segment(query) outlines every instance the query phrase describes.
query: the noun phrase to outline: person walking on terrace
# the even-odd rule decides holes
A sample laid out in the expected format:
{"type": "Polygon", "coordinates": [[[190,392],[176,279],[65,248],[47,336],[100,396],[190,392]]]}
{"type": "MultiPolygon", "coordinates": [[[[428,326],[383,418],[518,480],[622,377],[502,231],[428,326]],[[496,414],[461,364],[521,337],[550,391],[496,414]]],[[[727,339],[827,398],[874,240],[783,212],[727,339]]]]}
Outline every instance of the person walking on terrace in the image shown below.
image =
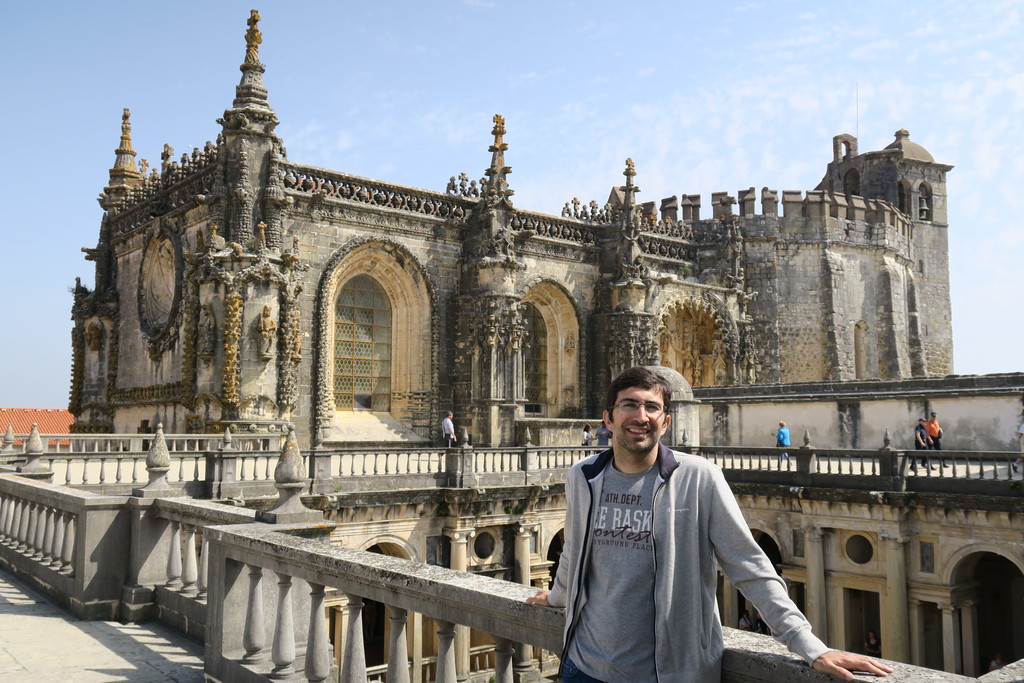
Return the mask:
{"type": "MultiPolygon", "coordinates": [[[[1018,429],[1016,434],[1018,445],[1018,449],[1022,452],[1024,452],[1024,423],[1022,423],[1018,429]]],[[[1015,473],[1018,471],[1019,467],[1022,463],[1022,458],[1018,457],[1012,464],[1012,469],[1015,473]]]]}
{"type": "MultiPolygon", "coordinates": [[[[925,424],[925,428],[931,440],[931,450],[942,450],[941,445],[941,439],[943,435],[943,431],[938,420],[936,412],[931,412],[930,417],[925,424]]],[[[944,467],[947,464],[945,459],[941,459],[941,463],[944,467]]]]}
{"type": "Polygon", "coordinates": [[[565,627],[560,676],[563,682],[706,683],[720,680],[724,646],[716,599],[719,566],[764,616],[776,638],[818,670],[852,681],[855,669],[884,677],[893,670],[867,656],[831,650],[811,632],[811,626],[788,596],[787,587],[752,536],[720,468],[702,458],[672,451],[658,442],[670,424],[671,388],[662,376],[647,368],[630,368],[614,380],[608,390],[604,420],[613,433],[611,448],[575,464],[565,478],[566,512],[563,550],[551,590],[543,590],[525,600],[531,604],[565,608],[565,627]]]}
{"type": "MultiPolygon", "coordinates": [[[[927,421],[923,418],[919,418],[917,426],[915,428],[915,450],[922,451],[926,451],[931,449],[931,438],[928,434],[926,426],[927,421]]],[[[931,469],[928,458],[922,455],[919,458],[920,465],[924,468],[931,469]]],[[[911,458],[911,469],[916,472],[917,465],[911,458]]]]}
{"type": "Polygon", "coordinates": [[[447,447],[450,449],[457,440],[455,433],[453,421],[453,412],[449,410],[442,422],[442,439],[447,443],[447,447]]]}
{"type": "MultiPolygon", "coordinates": [[[[789,430],[784,421],[779,421],[779,430],[775,433],[776,439],[776,447],[781,448],[786,448],[791,446],[790,430],[789,430]]],[[[780,460],[789,460],[788,452],[784,450],[780,456],[780,460]]]]}

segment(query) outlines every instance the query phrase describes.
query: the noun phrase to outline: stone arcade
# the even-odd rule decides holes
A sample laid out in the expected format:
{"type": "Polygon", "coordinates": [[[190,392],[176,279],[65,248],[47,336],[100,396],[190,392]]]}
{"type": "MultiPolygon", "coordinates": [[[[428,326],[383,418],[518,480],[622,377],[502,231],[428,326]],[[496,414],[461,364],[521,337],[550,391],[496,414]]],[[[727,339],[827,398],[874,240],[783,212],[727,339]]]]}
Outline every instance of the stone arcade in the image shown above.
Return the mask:
{"type": "Polygon", "coordinates": [[[104,210],[97,247],[84,250],[95,265],[95,287],[75,286],[71,408],[79,432],[149,432],[160,421],[169,432],[277,433],[294,421],[302,445],[435,441],[443,411],[452,408],[476,445],[574,442],[578,429],[569,421],[600,414],[602,390],[613,375],[631,365],[662,365],[675,369],[694,387],[778,382],[943,376],[952,370],[944,166],[901,131],[886,149],[859,154],[855,137],[839,135],[823,181],[808,193],[764,189],[712,194],[710,216],[702,216],[699,194],[638,204],[635,163],[626,159],[624,184],[613,189],[607,205],[573,199],[557,218],[513,206],[505,120],[494,116],[490,163],[479,183],[461,173],[441,192],[409,188],[310,167],[287,158],[263,80],[257,12],[250,17],[241,80],[215,140],[176,160],[166,144],[159,169],[135,160],[128,109],[124,110],[120,143],[100,203],[104,210]]]}

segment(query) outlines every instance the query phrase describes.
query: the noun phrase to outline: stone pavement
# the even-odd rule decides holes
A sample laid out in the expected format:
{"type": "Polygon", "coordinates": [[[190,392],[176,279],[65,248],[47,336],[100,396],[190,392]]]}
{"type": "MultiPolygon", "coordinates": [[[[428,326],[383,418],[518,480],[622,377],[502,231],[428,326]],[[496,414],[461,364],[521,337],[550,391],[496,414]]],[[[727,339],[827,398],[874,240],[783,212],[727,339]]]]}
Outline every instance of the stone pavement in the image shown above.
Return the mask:
{"type": "Polygon", "coordinates": [[[115,622],[81,620],[8,574],[0,572],[0,679],[6,683],[37,681],[88,683],[123,681],[147,683],[187,682],[203,682],[203,645],[158,622],[125,625],[115,622]]]}

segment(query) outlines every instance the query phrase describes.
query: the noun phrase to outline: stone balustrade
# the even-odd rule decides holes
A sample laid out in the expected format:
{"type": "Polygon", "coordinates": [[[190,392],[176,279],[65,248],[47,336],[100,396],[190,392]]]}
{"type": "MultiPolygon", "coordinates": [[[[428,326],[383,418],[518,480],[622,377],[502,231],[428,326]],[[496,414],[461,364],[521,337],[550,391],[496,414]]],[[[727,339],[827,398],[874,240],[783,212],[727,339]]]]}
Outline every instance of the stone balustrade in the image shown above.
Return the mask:
{"type": "MultiPolygon", "coordinates": [[[[53,485],[10,474],[0,476],[0,567],[18,575],[83,617],[134,620],[155,617],[207,641],[206,673],[210,680],[327,680],[338,661],[342,681],[365,681],[382,667],[368,667],[363,649],[361,615],[365,599],[383,603],[390,614],[389,657],[383,671],[388,681],[426,680],[455,681],[461,663],[456,658],[459,640],[469,629],[490,635],[495,645],[468,647],[470,667],[494,667],[494,681],[512,681],[514,642],[539,648],[541,666],[560,650],[562,611],[525,605],[522,600],[536,589],[480,575],[342,547],[329,542],[333,524],[255,524],[256,511],[204,500],[170,496],[110,496],[53,485]],[[405,635],[412,614],[432,619],[438,633],[437,657],[421,657],[419,677],[412,677],[405,635]],[[347,621],[337,656],[331,652],[324,615],[325,604],[343,602],[347,621]]],[[[767,637],[727,629],[723,681],[827,681],[767,637]]],[[[892,682],[927,680],[945,683],[972,679],[897,663],[892,682]]],[[[880,476],[886,457],[899,461],[892,451],[873,465],[850,458],[844,466],[857,468],[857,473],[839,476],[880,476]]],[[[497,454],[484,464],[500,469],[512,461],[497,454]]],[[[764,453],[732,454],[737,462],[765,457],[764,453]]],[[[979,680],[1017,680],[996,672],[979,680]]],[[[810,469],[806,453],[796,470],[810,469]]],[[[815,467],[828,470],[819,459],[815,467]]]]}

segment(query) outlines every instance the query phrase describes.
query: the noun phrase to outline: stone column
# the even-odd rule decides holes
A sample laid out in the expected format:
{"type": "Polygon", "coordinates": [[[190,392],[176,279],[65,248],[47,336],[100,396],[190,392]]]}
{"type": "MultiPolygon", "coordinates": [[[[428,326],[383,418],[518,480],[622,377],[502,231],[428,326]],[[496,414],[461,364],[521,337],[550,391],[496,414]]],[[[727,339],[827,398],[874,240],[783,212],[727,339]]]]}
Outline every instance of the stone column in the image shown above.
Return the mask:
{"type": "Polygon", "coordinates": [[[944,671],[951,673],[962,673],[960,664],[961,660],[961,645],[959,617],[958,610],[951,604],[943,603],[938,606],[942,612],[944,671]]]}
{"type": "MultiPolygon", "coordinates": [[[[475,535],[475,529],[445,529],[445,533],[451,539],[450,569],[464,572],[468,570],[468,543],[475,535]]],[[[462,681],[468,678],[470,667],[470,628],[462,625],[454,625],[455,641],[454,647],[455,669],[457,680],[462,681]]]]}
{"type": "Polygon", "coordinates": [[[722,612],[723,626],[736,628],[737,620],[736,590],[728,577],[722,574],[722,589],[723,593],[722,608],[722,612]]]}
{"type": "MultiPolygon", "coordinates": [[[[532,559],[531,542],[538,525],[520,523],[516,525],[515,548],[515,554],[516,580],[523,585],[531,585],[532,573],[532,559]]],[[[532,646],[522,643],[515,643],[511,645],[514,650],[512,657],[514,677],[517,681],[528,680],[533,680],[538,672],[533,665],[534,652],[532,646]]]]}
{"type": "Polygon", "coordinates": [[[963,602],[959,607],[961,626],[962,648],[962,673],[966,676],[979,676],[982,672],[979,668],[979,650],[977,620],[977,607],[975,602],[969,600],[963,602]]]}
{"type": "Polygon", "coordinates": [[[827,601],[825,575],[824,542],[824,531],[818,526],[809,526],[804,528],[805,538],[805,550],[807,569],[807,589],[805,593],[806,615],[813,628],[814,633],[824,641],[828,642],[827,614],[826,605],[827,601]]]}
{"type": "Polygon", "coordinates": [[[908,539],[897,534],[881,534],[885,545],[887,580],[885,633],[882,637],[883,649],[883,656],[889,659],[904,662],[910,662],[910,632],[907,593],[906,545],[908,539]]]}
{"type": "Polygon", "coordinates": [[[922,629],[922,612],[923,606],[921,600],[910,600],[910,610],[909,615],[911,642],[911,659],[910,663],[916,666],[924,666],[924,639],[922,629]]]}

